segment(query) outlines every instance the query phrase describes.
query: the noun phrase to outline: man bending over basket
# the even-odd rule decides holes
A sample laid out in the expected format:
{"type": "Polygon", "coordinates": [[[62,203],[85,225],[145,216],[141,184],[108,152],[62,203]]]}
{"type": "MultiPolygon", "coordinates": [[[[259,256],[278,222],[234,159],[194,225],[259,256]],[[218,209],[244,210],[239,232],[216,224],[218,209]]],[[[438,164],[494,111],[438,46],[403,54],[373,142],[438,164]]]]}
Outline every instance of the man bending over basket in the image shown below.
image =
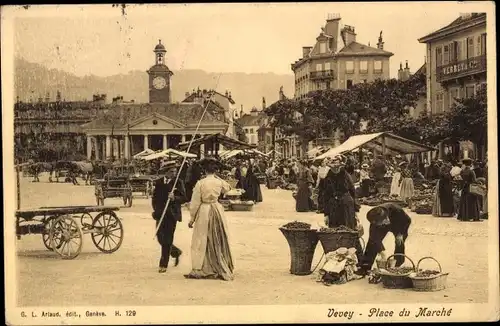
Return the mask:
{"type": "MultiPolygon", "coordinates": [[[[394,233],[396,243],[395,246],[395,254],[405,254],[405,241],[408,235],[408,230],[411,223],[411,219],[401,207],[393,203],[384,203],[370,210],[367,214],[367,218],[370,223],[369,233],[369,237],[365,251],[360,263],[360,268],[356,273],[360,275],[366,275],[371,268],[378,253],[383,257],[385,256],[384,251],[383,241],[388,232],[394,233]]],[[[404,256],[395,256],[396,262],[396,267],[401,266],[404,262],[404,256]]]]}

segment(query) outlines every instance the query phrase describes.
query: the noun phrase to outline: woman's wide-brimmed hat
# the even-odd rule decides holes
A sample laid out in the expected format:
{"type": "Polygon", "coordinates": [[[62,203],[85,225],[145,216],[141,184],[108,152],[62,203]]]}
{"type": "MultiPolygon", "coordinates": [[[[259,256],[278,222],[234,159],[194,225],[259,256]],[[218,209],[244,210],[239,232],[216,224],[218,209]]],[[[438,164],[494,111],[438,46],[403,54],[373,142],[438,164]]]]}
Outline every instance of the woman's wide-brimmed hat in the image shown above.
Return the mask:
{"type": "Polygon", "coordinates": [[[472,159],[468,158],[463,158],[462,161],[463,163],[467,163],[472,162],[472,159]]]}
{"type": "Polygon", "coordinates": [[[364,165],[363,163],[361,167],[364,168],[368,168],[369,166],[369,165],[365,163],[364,165]]]}

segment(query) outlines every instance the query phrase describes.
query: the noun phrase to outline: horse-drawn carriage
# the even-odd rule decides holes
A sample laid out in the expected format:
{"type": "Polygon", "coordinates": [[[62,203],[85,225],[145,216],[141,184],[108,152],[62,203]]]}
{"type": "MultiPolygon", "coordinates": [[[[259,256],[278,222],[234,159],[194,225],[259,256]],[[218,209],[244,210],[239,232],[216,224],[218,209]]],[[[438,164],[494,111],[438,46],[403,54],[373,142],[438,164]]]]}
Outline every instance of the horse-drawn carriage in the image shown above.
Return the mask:
{"type": "Polygon", "coordinates": [[[95,179],[95,193],[97,205],[104,205],[104,200],[107,198],[122,198],[124,204],[128,207],[132,207],[133,193],[133,189],[128,176],[120,176],[116,177],[107,176],[103,179],[95,179]]]}
{"type": "Polygon", "coordinates": [[[101,252],[108,253],[114,252],[120,248],[123,240],[123,226],[121,221],[115,212],[119,210],[119,207],[103,206],[78,206],[56,207],[43,207],[32,209],[20,209],[20,190],[19,169],[17,169],[17,209],[15,214],[16,220],[16,234],[18,239],[27,234],[40,234],[45,247],[51,251],[54,251],[64,259],[71,259],[75,258],[80,254],[83,244],[83,234],[90,234],[93,243],[101,252]]]}

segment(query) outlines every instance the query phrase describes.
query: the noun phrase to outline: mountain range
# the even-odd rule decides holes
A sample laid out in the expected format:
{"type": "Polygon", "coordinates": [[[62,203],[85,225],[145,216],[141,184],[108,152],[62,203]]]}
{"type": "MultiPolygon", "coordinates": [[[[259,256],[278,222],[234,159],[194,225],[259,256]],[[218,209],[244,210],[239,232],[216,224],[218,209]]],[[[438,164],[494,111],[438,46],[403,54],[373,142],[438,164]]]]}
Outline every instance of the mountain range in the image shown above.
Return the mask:
{"type": "MultiPolygon", "coordinates": [[[[27,102],[32,98],[35,102],[40,97],[44,98],[48,92],[51,101],[55,100],[57,91],[61,92],[61,97],[67,101],[92,100],[92,94],[107,94],[107,102],[111,101],[113,97],[120,95],[126,101],[133,100],[138,103],[148,102],[148,76],[146,72],[137,70],[124,74],[102,77],[93,75],[80,77],[64,71],[55,69],[49,69],[41,64],[33,63],[21,58],[15,58],[14,83],[16,96],[23,101],[27,102]]],[[[262,97],[265,97],[267,106],[278,100],[279,90],[282,85],[286,96],[293,97],[294,91],[294,75],[280,75],[272,73],[245,73],[233,72],[221,74],[217,91],[224,94],[226,90],[230,91],[238,109],[243,105],[244,112],[249,112],[253,106],[262,109],[262,97]]],[[[214,89],[220,73],[206,72],[202,70],[187,70],[175,71],[171,80],[172,102],[183,101],[186,92],[191,92],[195,89],[214,89]]]]}

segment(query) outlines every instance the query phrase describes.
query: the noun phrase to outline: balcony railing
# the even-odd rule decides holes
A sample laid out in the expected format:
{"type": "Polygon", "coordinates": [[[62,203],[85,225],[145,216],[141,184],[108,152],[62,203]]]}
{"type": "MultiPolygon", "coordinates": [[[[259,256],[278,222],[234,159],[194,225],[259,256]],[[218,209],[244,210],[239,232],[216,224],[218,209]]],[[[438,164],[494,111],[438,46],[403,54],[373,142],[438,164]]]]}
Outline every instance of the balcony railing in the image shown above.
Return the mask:
{"type": "Polygon", "coordinates": [[[480,56],[474,57],[464,60],[448,64],[443,66],[437,67],[437,81],[440,82],[463,77],[468,76],[486,71],[486,55],[482,55],[480,56]]]}
{"type": "Polygon", "coordinates": [[[311,72],[310,74],[310,78],[313,79],[334,79],[334,71],[332,70],[322,70],[324,71],[319,71],[311,72]]]}

